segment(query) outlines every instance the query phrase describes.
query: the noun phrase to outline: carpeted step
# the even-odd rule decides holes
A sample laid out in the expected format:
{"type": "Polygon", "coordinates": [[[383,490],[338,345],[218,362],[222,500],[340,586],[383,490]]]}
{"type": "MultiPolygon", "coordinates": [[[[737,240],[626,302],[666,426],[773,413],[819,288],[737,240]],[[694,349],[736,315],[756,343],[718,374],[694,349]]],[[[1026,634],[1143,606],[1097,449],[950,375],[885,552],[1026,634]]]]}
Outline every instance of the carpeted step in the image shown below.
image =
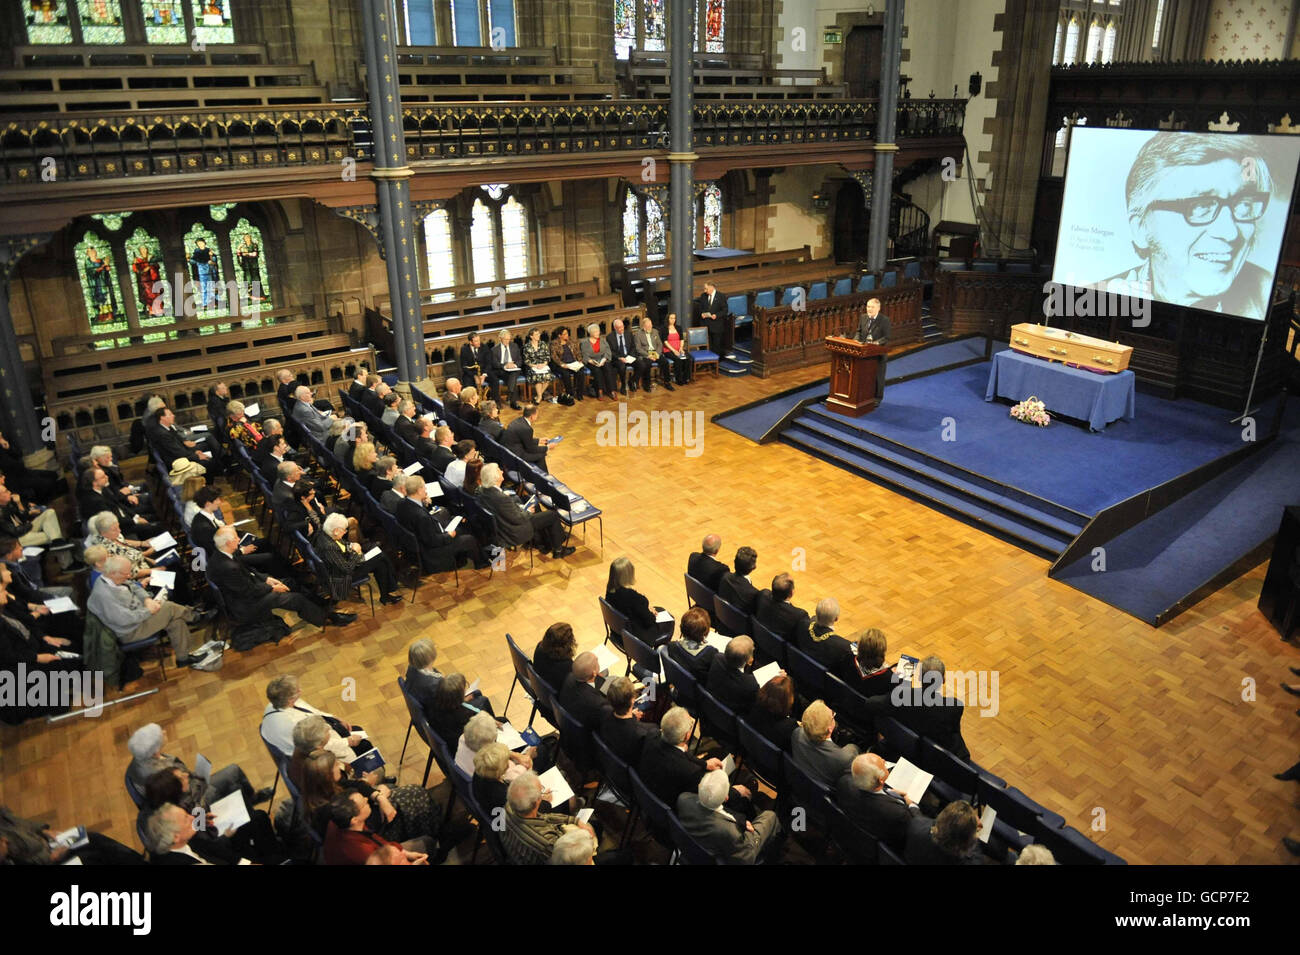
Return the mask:
{"type": "Polygon", "coordinates": [[[1031,552],[1050,559],[1059,554],[1072,538],[1041,524],[1011,514],[997,506],[963,490],[939,483],[902,462],[888,461],[884,457],[859,452],[841,442],[801,427],[797,418],[795,425],[782,433],[782,441],[835,465],[854,472],[911,498],[980,528],[1031,552]]]}

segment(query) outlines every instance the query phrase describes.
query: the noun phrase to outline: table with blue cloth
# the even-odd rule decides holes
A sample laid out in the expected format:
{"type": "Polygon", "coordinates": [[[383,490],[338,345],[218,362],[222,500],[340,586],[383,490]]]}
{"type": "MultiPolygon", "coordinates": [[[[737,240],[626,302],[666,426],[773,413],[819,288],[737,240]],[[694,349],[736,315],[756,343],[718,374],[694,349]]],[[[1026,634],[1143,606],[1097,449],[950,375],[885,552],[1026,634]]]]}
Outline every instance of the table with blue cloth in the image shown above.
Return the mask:
{"type": "Polygon", "coordinates": [[[1113,374],[1097,373],[1007,350],[993,356],[985,397],[985,401],[993,401],[995,397],[1008,398],[1017,403],[1034,396],[1042,400],[1049,412],[1087,422],[1092,431],[1103,431],[1108,423],[1120,419],[1131,420],[1135,419],[1135,375],[1129,370],[1113,374]]]}

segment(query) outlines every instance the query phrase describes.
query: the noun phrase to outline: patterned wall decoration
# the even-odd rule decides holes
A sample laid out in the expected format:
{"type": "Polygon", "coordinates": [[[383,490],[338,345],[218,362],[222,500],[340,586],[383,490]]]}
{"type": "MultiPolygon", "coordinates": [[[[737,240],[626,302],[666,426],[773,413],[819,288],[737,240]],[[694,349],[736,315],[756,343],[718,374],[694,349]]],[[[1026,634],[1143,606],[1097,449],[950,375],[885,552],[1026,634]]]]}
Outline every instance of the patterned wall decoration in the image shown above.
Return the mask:
{"type": "Polygon", "coordinates": [[[1287,59],[1286,32],[1292,4],[1298,0],[1212,0],[1203,58],[1216,60],[1287,59]]]}

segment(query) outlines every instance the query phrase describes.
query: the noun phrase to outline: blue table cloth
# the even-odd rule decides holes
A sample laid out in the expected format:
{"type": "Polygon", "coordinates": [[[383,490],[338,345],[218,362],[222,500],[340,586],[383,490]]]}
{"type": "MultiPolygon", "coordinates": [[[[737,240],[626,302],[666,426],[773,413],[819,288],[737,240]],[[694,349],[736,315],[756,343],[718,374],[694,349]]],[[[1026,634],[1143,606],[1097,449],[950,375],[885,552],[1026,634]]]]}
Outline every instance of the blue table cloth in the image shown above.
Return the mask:
{"type": "Polygon", "coordinates": [[[1135,375],[1128,370],[1115,374],[1099,374],[1007,350],[993,356],[985,397],[985,401],[993,401],[995,397],[1008,398],[1017,403],[1034,395],[1044,402],[1048,411],[1088,422],[1092,431],[1103,431],[1108,423],[1120,419],[1133,420],[1135,416],[1135,375]]]}

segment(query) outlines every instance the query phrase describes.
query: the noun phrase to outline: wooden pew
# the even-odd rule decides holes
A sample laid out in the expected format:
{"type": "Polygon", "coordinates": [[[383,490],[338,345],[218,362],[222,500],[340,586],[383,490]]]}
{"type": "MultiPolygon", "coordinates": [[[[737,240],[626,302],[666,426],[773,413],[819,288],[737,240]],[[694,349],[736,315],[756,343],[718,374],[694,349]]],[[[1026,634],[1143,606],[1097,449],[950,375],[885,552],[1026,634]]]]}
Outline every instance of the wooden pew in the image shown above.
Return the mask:
{"type": "Polygon", "coordinates": [[[13,48],[13,64],[17,67],[64,66],[98,67],[102,66],[117,67],[243,64],[264,64],[268,61],[265,48],[262,44],[216,44],[197,51],[187,44],[172,45],[158,44],[126,44],[110,46],[89,44],[69,45],[20,45],[13,48]]]}
{"type": "MultiPolygon", "coordinates": [[[[97,332],[57,338],[51,343],[55,359],[75,355],[82,357],[89,351],[104,355],[121,339],[166,333],[171,339],[194,335],[210,336],[225,332],[239,332],[246,329],[277,327],[273,335],[290,334],[298,338],[318,337],[331,331],[329,321],[312,319],[314,309],[310,305],[240,314],[205,317],[201,319],[181,319],[166,325],[144,327],[123,332],[97,332]]],[[[201,341],[205,344],[219,340],[222,348],[227,339],[203,337],[201,341]]]]}
{"type": "Polygon", "coordinates": [[[753,371],[763,378],[779,371],[826,363],[829,356],[823,340],[829,335],[854,335],[868,300],[874,297],[881,299],[881,309],[891,320],[890,346],[918,343],[922,340],[921,311],[924,288],[918,280],[906,279],[896,286],[808,302],[803,310],[796,310],[789,306],[756,309],[751,353],[753,371]]]}
{"type": "Polygon", "coordinates": [[[458,86],[401,86],[401,98],[403,103],[516,102],[582,102],[614,99],[617,93],[613,84],[575,83],[548,85],[515,85],[509,84],[458,86]]]}
{"type": "Polygon", "coordinates": [[[491,47],[451,46],[397,46],[397,61],[399,66],[414,65],[434,65],[438,64],[455,65],[495,64],[524,66],[535,65],[553,65],[558,63],[554,47],[513,47],[497,49],[491,47]]]}
{"type": "MultiPolygon", "coordinates": [[[[495,283],[470,283],[419,289],[421,304],[433,304],[437,302],[466,300],[484,295],[503,287],[508,288],[507,297],[524,294],[530,291],[541,292],[548,288],[566,284],[564,271],[559,270],[495,283]],[[517,289],[517,284],[524,287],[517,289]]],[[[387,312],[392,301],[388,292],[376,294],[374,300],[376,309],[387,312]]]]}
{"type": "Polygon", "coordinates": [[[140,111],[188,108],[263,107],[326,103],[330,99],[325,87],[317,85],[286,86],[177,88],[101,89],[66,91],[6,92],[2,95],[8,113],[125,110],[140,111]]]}
{"type": "MultiPolygon", "coordinates": [[[[718,274],[774,265],[807,262],[812,260],[810,247],[806,245],[799,248],[718,258],[698,257],[693,264],[693,274],[698,275],[718,274]]],[[[616,264],[611,267],[611,281],[616,270],[626,274],[626,281],[637,290],[647,281],[670,277],[672,273],[671,262],[665,258],[661,260],[616,264]]]]}

